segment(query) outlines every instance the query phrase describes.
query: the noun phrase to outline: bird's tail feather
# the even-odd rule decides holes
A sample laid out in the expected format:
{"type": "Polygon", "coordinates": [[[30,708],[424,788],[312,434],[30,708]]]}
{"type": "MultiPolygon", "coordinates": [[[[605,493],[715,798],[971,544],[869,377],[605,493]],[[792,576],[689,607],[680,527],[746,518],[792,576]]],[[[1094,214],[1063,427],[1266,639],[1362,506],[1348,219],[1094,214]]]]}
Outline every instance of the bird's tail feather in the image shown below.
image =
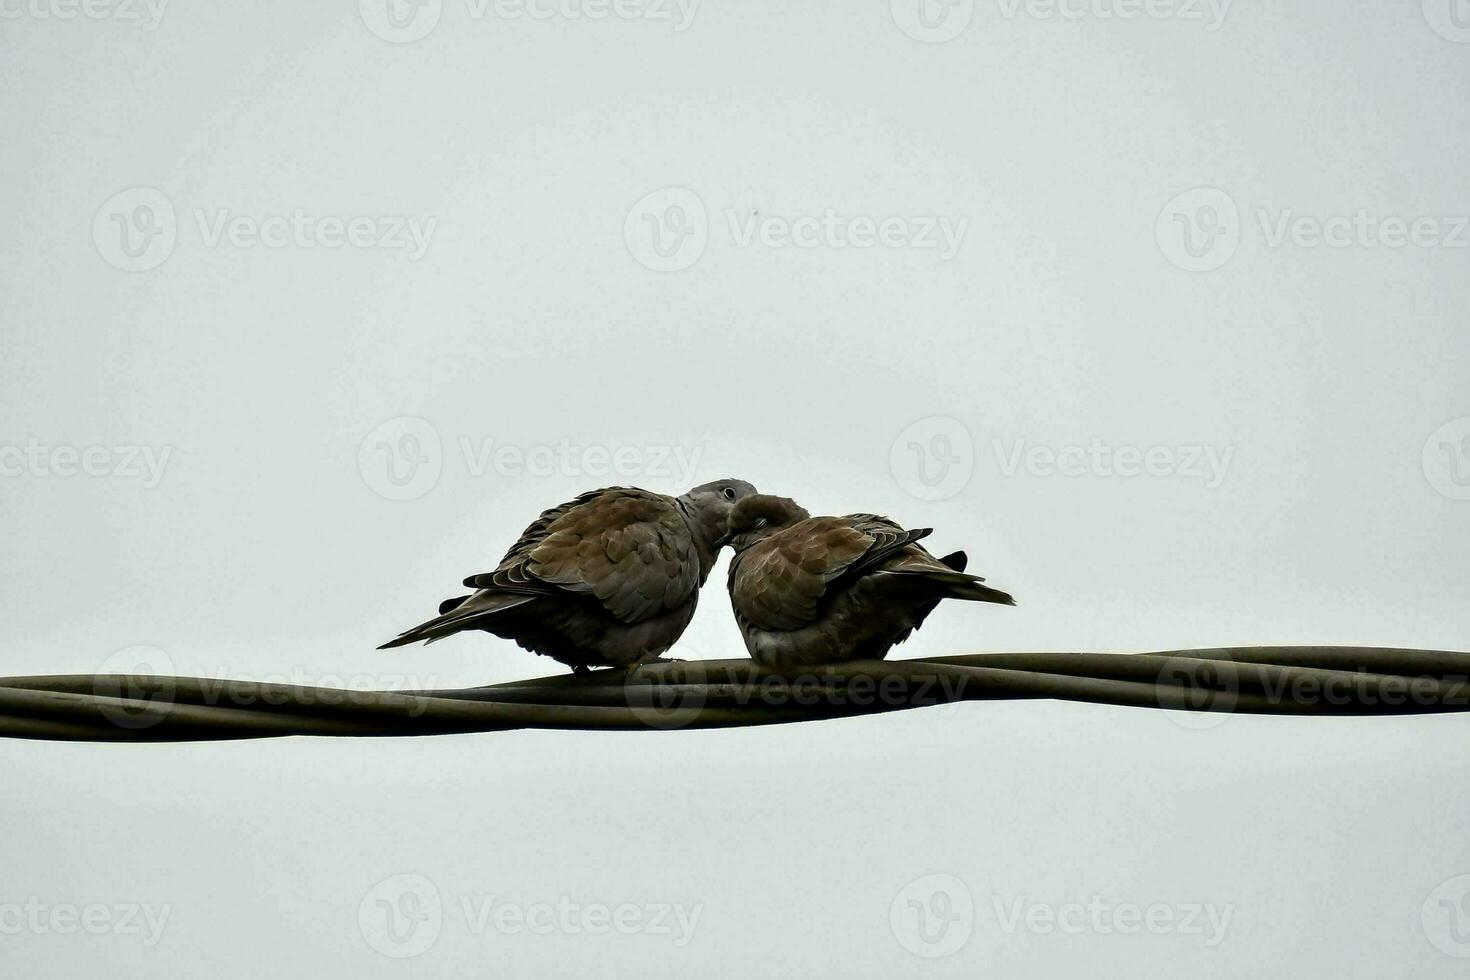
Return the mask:
{"type": "Polygon", "coordinates": [[[983,584],[978,578],[971,577],[966,581],[962,581],[951,583],[947,593],[949,597],[974,601],[988,602],[1015,606],[1015,600],[1010,594],[983,584]]]}
{"type": "Polygon", "coordinates": [[[390,649],[421,641],[430,642],[465,630],[478,628],[500,614],[531,601],[535,596],[485,592],[446,601],[440,605],[441,615],[402,633],[396,638],[382,645],[377,649],[390,649]]]}
{"type": "Polygon", "coordinates": [[[957,552],[937,560],[938,564],[918,567],[888,569],[891,574],[910,576],[941,585],[944,597],[1011,605],[1016,605],[1014,598],[1008,593],[985,585],[982,577],[969,574],[962,571],[967,562],[964,552],[957,552]]]}
{"type": "Polygon", "coordinates": [[[438,609],[440,616],[446,615],[453,610],[461,606],[467,601],[472,598],[472,594],[443,600],[438,609]]]}
{"type": "Polygon", "coordinates": [[[942,557],[938,559],[940,563],[953,570],[959,572],[964,572],[967,566],[968,560],[966,552],[962,550],[958,550],[942,557]]]}

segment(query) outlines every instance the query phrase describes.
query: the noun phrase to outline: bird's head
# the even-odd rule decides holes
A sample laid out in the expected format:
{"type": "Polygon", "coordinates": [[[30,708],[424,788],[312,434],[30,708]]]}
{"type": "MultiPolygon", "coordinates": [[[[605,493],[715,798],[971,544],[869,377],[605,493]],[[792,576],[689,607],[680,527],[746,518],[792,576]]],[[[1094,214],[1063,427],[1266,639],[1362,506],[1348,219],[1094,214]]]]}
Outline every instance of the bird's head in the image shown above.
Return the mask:
{"type": "Polygon", "coordinates": [[[710,545],[717,549],[724,544],[723,538],[730,512],[739,501],[749,498],[757,494],[756,488],[748,482],[736,479],[723,479],[700,485],[688,491],[680,499],[683,506],[710,545]]]}
{"type": "Polygon", "coordinates": [[[738,501],[731,509],[728,517],[725,541],[733,546],[737,553],[742,551],[771,534],[808,518],[811,514],[791,499],[772,495],[755,494],[738,501]]]}

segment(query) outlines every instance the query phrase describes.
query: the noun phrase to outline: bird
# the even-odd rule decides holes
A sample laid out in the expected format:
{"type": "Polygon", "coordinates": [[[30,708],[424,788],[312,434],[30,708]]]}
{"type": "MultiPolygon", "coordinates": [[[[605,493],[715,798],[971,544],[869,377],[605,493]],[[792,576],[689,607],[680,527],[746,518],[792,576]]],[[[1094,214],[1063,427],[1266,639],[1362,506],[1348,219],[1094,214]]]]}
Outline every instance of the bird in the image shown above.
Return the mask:
{"type": "Polygon", "coordinates": [[[948,598],[1014,605],[1013,596],[984,584],[982,577],[964,573],[969,559],[962,550],[937,559],[918,542],[933,532],[928,528],[908,530],[886,517],[867,513],[815,517],[789,498],[758,494],[741,499],[730,511],[727,537],[735,552],[729,567],[728,587],[734,614],[750,656],[761,666],[778,670],[882,658],[918,628],[941,600],[948,598]]]}
{"type": "Polygon", "coordinates": [[[435,640],[467,630],[484,630],[584,673],[595,667],[630,667],[656,660],[677,641],[694,615],[699,591],[726,541],[730,509],[757,491],[745,480],[727,479],[705,483],[676,498],[630,486],[595,489],[541,513],[525,530],[493,571],[467,577],[463,584],[477,591],[443,601],[438,616],[400,634],[379,649],[435,640]]]}

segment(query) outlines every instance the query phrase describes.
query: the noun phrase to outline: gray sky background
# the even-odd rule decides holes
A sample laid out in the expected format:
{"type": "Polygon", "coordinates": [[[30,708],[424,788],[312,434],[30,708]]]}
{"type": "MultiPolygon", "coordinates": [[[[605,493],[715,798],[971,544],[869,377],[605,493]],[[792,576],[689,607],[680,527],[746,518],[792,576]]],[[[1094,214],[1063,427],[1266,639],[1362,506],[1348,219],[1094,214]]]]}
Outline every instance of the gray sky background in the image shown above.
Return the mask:
{"type": "MultiPolygon", "coordinates": [[[[710,5],[470,0],[212,5],[0,0],[0,542],[0,674],[86,673],[145,661],[180,673],[378,686],[461,686],[559,672],[508,643],[479,635],[391,653],[373,650],[495,560],[537,511],[593,486],[628,482],[665,492],[735,475],[824,513],[875,510],[921,527],[1021,601],[1015,609],[950,604],[900,650],[902,657],[986,650],[1137,650],[1261,642],[1470,647],[1464,573],[1470,537],[1470,227],[1470,9],[1463,0],[1213,5],[1202,0],[710,5]]],[[[1334,721],[1230,717],[1211,727],[1164,712],[1040,702],[992,704],[763,730],[637,734],[517,733],[410,741],[298,741],[145,747],[0,742],[0,974],[310,976],[642,974],[893,976],[1461,976],[1470,951],[1469,718],[1334,721]],[[97,934],[64,925],[92,905],[97,934]],[[598,936],[598,907],[625,923],[598,936]]],[[[738,656],[720,563],[678,656],[738,656]]]]}

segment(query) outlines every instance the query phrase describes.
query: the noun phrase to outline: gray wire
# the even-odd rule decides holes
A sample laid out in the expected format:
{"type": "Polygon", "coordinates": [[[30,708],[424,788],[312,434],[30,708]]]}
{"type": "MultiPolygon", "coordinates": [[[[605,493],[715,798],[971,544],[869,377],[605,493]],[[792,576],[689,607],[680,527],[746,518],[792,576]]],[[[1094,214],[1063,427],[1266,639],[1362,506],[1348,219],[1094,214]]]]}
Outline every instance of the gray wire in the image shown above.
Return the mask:
{"type": "Polygon", "coordinates": [[[621,730],[739,727],[848,717],[965,701],[1045,698],[1155,709],[1319,716],[1408,715],[1470,710],[1470,653],[1351,647],[1248,647],[1138,654],[1062,653],[995,653],[900,661],[859,661],[779,675],[745,660],[661,662],[632,669],[542,678],[462,690],[368,691],[163,676],[65,675],[0,679],[0,737],[79,741],[154,742],[255,738],[304,735],[345,737],[435,735],[520,729],[621,730]]]}

